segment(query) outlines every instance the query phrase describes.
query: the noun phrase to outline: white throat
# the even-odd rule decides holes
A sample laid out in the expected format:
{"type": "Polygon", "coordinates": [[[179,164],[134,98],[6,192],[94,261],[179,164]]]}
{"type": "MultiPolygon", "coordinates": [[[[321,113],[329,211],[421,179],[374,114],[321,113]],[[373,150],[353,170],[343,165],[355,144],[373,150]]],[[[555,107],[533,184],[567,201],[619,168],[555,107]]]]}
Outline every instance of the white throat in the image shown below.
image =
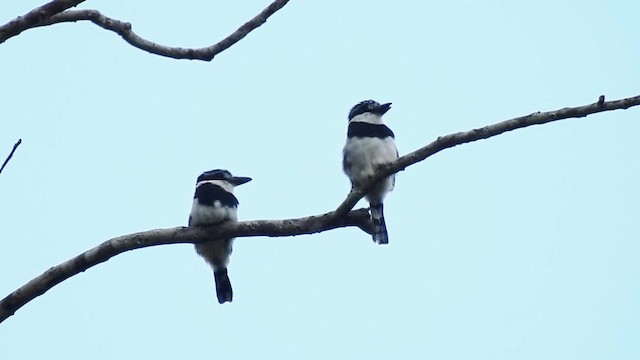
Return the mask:
{"type": "Polygon", "coordinates": [[[368,112],[365,112],[365,113],[357,115],[350,120],[350,122],[361,122],[373,124],[383,124],[382,116],[380,115],[368,112]]]}

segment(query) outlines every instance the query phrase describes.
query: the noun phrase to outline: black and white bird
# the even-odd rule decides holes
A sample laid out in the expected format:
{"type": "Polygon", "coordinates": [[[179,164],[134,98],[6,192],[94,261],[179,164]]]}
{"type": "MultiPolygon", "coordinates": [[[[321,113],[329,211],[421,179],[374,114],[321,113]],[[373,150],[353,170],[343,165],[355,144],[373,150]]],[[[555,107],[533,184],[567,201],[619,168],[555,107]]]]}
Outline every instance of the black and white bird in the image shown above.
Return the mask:
{"type": "MultiPolygon", "coordinates": [[[[188,224],[192,226],[210,226],[228,222],[237,222],[237,212],[238,200],[233,194],[234,187],[251,181],[250,177],[234,177],[228,170],[217,169],[202,173],[197,179],[196,188],[188,224]]],[[[233,293],[227,271],[227,267],[232,249],[233,238],[221,240],[217,239],[200,243],[195,245],[196,252],[213,268],[217,297],[220,304],[232,301],[233,293]]]]}
{"type": "MultiPolygon", "coordinates": [[[[370,178],[381,164],[392,162],[398,158],[398,152],[396,147],[394,133],[383,122],[382,116],[390,109],[391,103],[380,104],[372,100],[366,100],[355,105],[350,111],[348,117],[349,123],[346,143],[343,150],[343,170],[352,182],[352,188],[361,186],[362,183],[370,178]]],[[[388,235],[383,213],[383,201],[386,194],[394,189],[396,175],[392,175],[382,181],[364,197],[369,201],[372,220],[374,227],[373,241],[379,244],[388,244],[388,235]]]]}

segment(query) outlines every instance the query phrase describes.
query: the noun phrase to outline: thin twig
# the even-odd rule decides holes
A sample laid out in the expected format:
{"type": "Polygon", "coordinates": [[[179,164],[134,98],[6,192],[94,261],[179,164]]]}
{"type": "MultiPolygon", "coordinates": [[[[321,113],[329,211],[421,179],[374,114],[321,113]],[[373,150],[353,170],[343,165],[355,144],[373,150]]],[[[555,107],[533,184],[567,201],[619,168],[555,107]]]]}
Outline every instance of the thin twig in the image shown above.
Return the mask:
{"type": "Polygon", "coordinates": [[[14,144],[13,148],[9,154],[0,168],[0,173],[2,172],[9,161],[13,156],[16,150],[21,143],[23,141],[20,139],[14,144]]]}
{"type": "MultiPolygon", "coordinates": [[[[60,13],[30,26],[35,27],[46,26],[58,23],[84,21],[89,21],[107,30],[113,31],[118,34],[127,42],[135,47],[153,54],[178,59],[184,59],[210,61],[218,54],[225,50],[239,41],[252,31],[266,22],[268,18],[287,4],[289,0],[276,0],[253,18],[241,26],[231,34],[219,42],[207,47],[199,48],[191,48],[171,47],[155,43],[145,39],[133,32],[132,27],[130,23],[107,17],[96,10],[71,10],[60,13]]],[[[0,44],[3,40],[2,35],[0,31],[0,44]]]]}

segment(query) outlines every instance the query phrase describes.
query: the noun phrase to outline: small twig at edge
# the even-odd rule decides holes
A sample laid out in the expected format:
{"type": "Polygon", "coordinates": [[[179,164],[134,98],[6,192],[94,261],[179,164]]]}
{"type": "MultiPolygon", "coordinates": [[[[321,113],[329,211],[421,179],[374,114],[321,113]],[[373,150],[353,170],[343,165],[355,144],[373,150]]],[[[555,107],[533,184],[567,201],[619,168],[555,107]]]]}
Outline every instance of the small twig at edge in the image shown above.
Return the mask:
{"type": "Polygon", "coordinates": [[[1,167],[0,168],[0,174],[14,154],[18,146],[21,144],[22,140],[20,138],[14,145],[12,150],[5,160],[1,167]]]}

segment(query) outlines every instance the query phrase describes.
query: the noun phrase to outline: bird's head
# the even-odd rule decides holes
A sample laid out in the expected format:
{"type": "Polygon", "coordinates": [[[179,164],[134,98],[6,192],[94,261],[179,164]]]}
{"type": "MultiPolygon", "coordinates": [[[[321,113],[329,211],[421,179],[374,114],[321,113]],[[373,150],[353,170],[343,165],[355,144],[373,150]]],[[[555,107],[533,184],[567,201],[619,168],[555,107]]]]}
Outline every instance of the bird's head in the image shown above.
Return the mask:
{"type": "Polygon", "coordinates": [[[349,121],[353,120],[356,116],[370,114],[380,117],[388,111],[391,107],[391,103],[381,104],[373,100],[365,100],[355,105],[350,111],[348,117],[349,121]]]}
{"type": "Polygon", "coordinates": [[[233,176],[229,171],[222,169],[217,169],[213,170],[207,171],[198,176],[196,184],[205,181],[217,182],[215,181],[225,182],[233,186],[238,186],[246,183],[252,180],[251,178],[247,177],[243,177],[233,176]]]}

